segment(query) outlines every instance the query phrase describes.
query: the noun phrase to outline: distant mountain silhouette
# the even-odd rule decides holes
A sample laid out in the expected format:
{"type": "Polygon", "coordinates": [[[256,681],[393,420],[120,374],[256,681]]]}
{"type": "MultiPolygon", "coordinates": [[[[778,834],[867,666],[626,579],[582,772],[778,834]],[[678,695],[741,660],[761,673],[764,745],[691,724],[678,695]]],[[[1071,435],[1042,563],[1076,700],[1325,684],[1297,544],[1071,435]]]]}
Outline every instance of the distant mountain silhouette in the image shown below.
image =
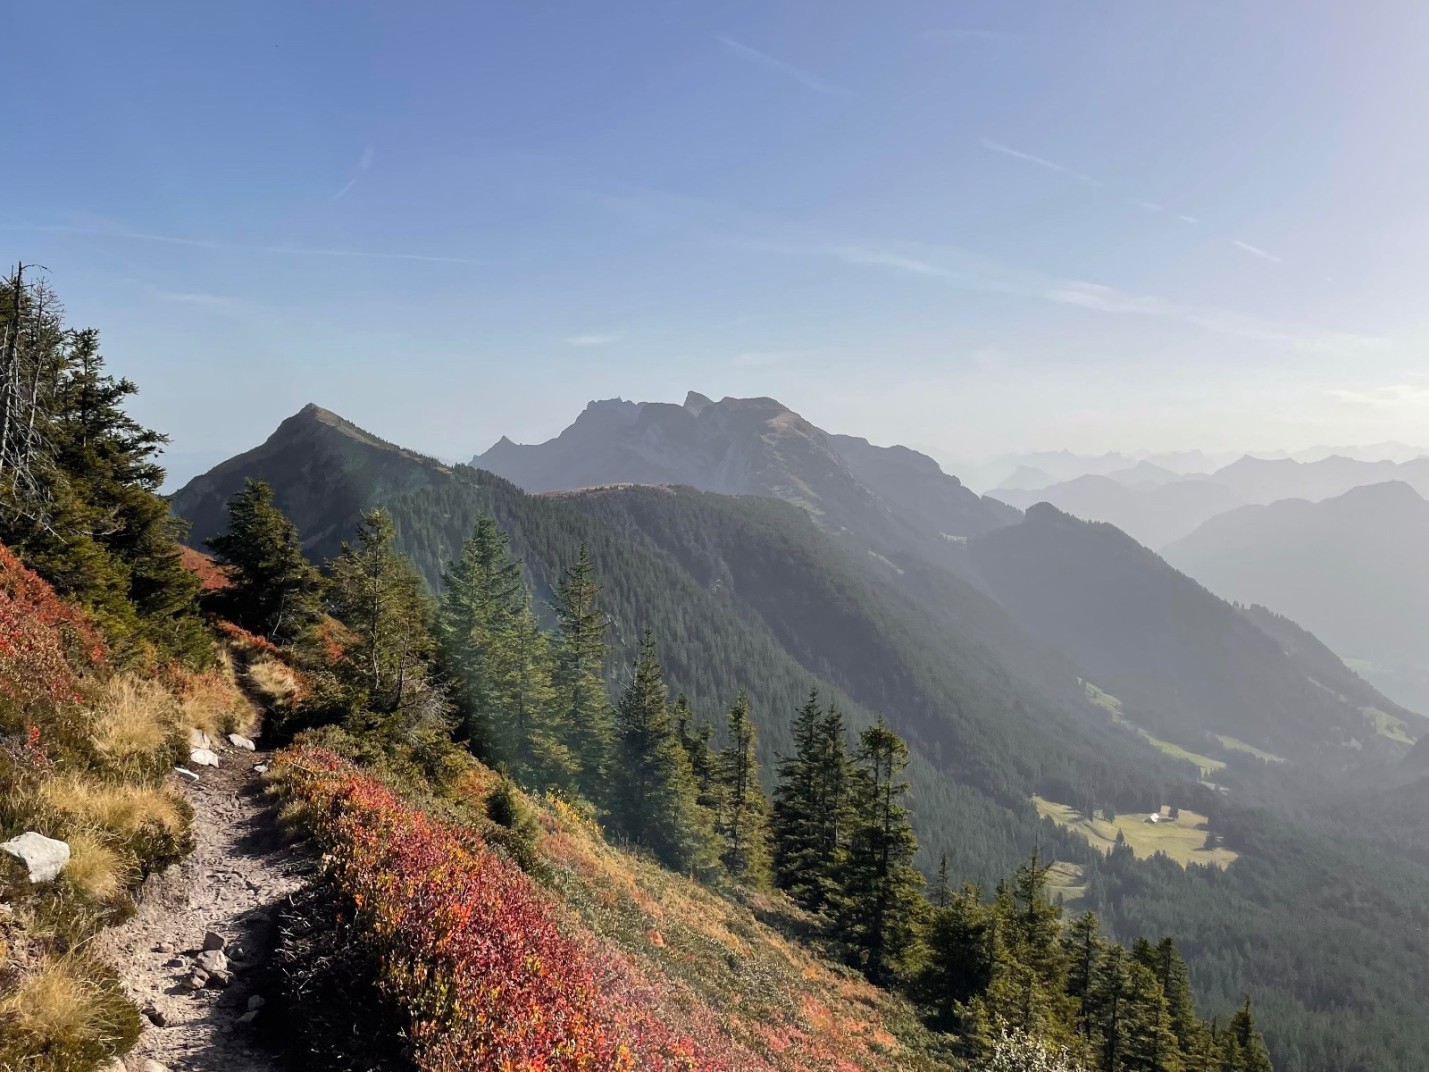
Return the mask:
{"type": "Polygon", "coordinates": [[[1244,602],[1261,603],[1312,630],[1383,689],[1411,707],[1429,711],[1429,503],[1407,483],[1391,482],[1361,487],[1319,503],[1297,500],[1245,507],[1213,519],[1192,534],[1166,548],[1167,559],[1225,597],[1244,602]]]}

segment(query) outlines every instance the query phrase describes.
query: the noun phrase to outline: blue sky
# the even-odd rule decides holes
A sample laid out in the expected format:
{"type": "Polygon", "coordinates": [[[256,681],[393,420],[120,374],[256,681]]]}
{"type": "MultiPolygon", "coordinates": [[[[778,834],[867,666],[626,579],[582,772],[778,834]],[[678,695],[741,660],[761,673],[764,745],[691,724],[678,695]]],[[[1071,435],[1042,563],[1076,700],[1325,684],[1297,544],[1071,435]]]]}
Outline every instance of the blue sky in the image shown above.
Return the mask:
{"type": "Polygon", "coordinates": [[[140,415],[173,434],[175,460],[250,447],[305,401],[318,401],[392,439],[448,457],[468,457],[504,434],[527,441],[554,435],[590,397],[681,398],[685,392],[774,395],[826,427],[971,457],[1019,449],[1258,449],[1429,437],[1429,333],[1429,6],[1414,0],[1287,0],[1167,2],[600,2],[122,4],[56,2],[11,10],[0,65],[0,98],[13,103],[0,171],[0,248],[47,267],[74,320],[102,328],[111,365],[141,383],[140,415]]]}

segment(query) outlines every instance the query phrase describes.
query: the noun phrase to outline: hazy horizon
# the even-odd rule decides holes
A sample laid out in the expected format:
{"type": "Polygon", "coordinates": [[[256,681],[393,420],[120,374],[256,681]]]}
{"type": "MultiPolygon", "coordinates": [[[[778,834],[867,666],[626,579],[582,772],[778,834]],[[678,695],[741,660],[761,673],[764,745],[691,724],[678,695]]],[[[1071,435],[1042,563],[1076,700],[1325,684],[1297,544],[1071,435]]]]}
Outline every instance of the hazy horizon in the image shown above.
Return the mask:
{"type": "Polygon", "coordinates": [[[174,435],[174,457],[241,451],[311,398],[397,440],[448,458],[468,455],[504,435],[527,443],[553,437],[590,398],[774,395],[821,426],[964,459],[1040,450],[1265,452],[1419,438],[1429,419],[1421,297],[1429,278],[1429,154],[1398,120],[1424,108],[1429,8],[1402,2],[1359,8],[1282,0],[1246,8],[907,3],[868,20],[866,4],[790,2],[714,9],[636,3],[568,10],[433,4],[418,18],[376,5],[253,4],[238,10],[185,5],[28,7],[13,12],[13,39],[30,43],[0,73],[8,98],[24,100],[7,138],[15,166],[0,176],[0,237],[13,260],[44,264],[75,322],[101,326],[110,363],[142,386],[137,415],[174,435]]]}

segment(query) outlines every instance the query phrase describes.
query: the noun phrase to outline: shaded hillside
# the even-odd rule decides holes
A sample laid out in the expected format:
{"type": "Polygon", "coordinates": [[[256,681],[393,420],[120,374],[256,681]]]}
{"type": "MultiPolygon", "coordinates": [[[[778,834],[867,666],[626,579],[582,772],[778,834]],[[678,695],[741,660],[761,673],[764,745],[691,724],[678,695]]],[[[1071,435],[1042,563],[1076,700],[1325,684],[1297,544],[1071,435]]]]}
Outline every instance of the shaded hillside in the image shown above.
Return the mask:
{"type": "Polygon", "coordinates": [[[972,542],[970,549],[978,570],[998,600],[1035,636],[1075,657],[1097,684],[1120,697],[1133,721],[1192,748],[1205,742],[1207,733],[1225,735],[1280,755],[1339,769],[1366,755],[1392,756],[1404,748],[1374,733],[1371,721],[1358,707],[1310,680],[1277,643],[1234,607],[1222,601],[1108,524],[1081,522],[1044,503],[1029,510],[1025,522],[972,542]]]}
{"type": "Polygon", "coordinates": [[[1429,550],[1429,503],[1405,483],[1394,482],[1363,487],[1318,504],[1298,499],[1244,508],[1215,519],[1166,549],[1166,559],[1226,598],[1263,604],[1307,627],[1341,655],[1355,662],[1369,679],[1411,707],[1429,710],[1429,550]]]}
{"type": "Polygon", "coordinates": [[[228,460],[188,482],[170,499],[173,512],[190,523],[189,543],[200,549],[207,539],[222,532],[227,524],[227,502],[248,477],[268,482],[275,490],[276,504],[294,521],[302,534],[305,552],[320,561],[335,555],[340,542],[351,537],[362,512],[385,498],[420,487],[447,484],[452,472],[438,461],[382,441],[326,409],[310,404],[283,422],[263,444],[228,460]]]}

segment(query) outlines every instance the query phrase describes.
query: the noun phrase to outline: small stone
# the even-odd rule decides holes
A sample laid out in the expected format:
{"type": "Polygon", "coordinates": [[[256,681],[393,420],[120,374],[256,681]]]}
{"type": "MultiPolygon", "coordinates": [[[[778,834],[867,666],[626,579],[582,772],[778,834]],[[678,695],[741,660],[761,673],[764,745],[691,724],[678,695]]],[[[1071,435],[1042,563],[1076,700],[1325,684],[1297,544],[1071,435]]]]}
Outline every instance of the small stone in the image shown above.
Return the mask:
{"type": "Polygon", "coordinates": [[[197,967],[202,970],[210,973],[229,970],[229,961],[223,952],[217,949],[206,949],[196,957],[197,967]]]}
{"type": "Polygon", "coordinates": [[[269,764],[265,762],[257,764],[251,769],[254,771],[261,774],[266,773],[269,768],[269,764]]]}
{"type": "Polygon", "coordinates": [[[258,1009],[251,1009],[238,1017],[236,1023],[246,1025],[253,1023],[259,1015],[258,1009]]]}
{"type": "Polygon", "coordinates": [[[202,950],[207,951],[221,951],[225,949],[227,945],[227,939],[222,935],[214,931],[210,930],[205,933],[202,944],[202,950]]]}
{"type": "Polygon", "coordinates": [[[200,968],[196,968],[185,978],[185,985],[194,990],[202,990],[208,985],[209,977],[207,973],[200,968]]]}
{"type": "Polygon", "coordinates": [[[219,766],[219,761],[217,755],[211,750],[207,748],[196,748],[191,751],[190,758],[191,763],[200,766],[213,767],[215,768],[219,766]]]}
{"type": "Polygon", "coordinates": [[[232,972],[227,970],[219,970],[209,973],[207,984],[208,988],[221,989],[227,988],[232,982],[234,977],[232,972]]]}
{"type": "Polygon", "coordinates": [[[169,1067],[151,1059],[146,1059],[141,1067],[141,1072],[170,1072],[169,1067]]]}
{"type": "Polygon", "coordinates": [[[122,1060],[118,1057],[114,1057],[97,1069],[97,1072],[127,1072],[122,1060]]]}
{"type": "Polygon", "coordinates": [[[212,740],[208,734],[203,730],[198,728],[191,728],[189,737],[191,749],[209,749],[212,745],[212,740]]]}
{"type": "Polygon", "coordinates": [[[179,775],[184,778],[195,781],[199,781],[199,775],[195,772],[183,766],[175,766],[174,770],[179,775]]]}
{"type": "Polygon", "coordinates": [[[168,1025],[168,1017],[166,1013],[152,1002],[144,1006],[142,1013],[154,1026],[162,1028],[168,1025]]]}
{"type": "Polygon", "coordinates": [[[255,1011],[262,1008],[266,1004],[266,1000],[262,995],[254,994],[248,998],[247,1007],[248,1011],[255,1011]]]}
{"type": "Polygon", "coordinates": [[[172,954],[178,951],[177,946],[171,942],[160,942],[155,948],[155,952],[166,954],[172,954]]]}
{"type": "Polygon", "coordinates": [[[174,956],[164,963],[166,967],[176,968],[180,968],[188,966],[189,962],[187,958],[182,956],[174,956]]]}
{"type": "Polygon", "coordinates": [[[32,831],[27,831],[0,845],[0,850],[20,860],[27,867],[29,880],[33,884],[47,883],[55,879],[70,859],[70,848],[66,842],[50,838],[32,831]]]}
{"type": "Polygon", "coordinates": [[[236,733],[231,733],[226,736],[229,742],[234,748],[250,751],[256,751],[255,743],[250,739],[236,733]]]}

